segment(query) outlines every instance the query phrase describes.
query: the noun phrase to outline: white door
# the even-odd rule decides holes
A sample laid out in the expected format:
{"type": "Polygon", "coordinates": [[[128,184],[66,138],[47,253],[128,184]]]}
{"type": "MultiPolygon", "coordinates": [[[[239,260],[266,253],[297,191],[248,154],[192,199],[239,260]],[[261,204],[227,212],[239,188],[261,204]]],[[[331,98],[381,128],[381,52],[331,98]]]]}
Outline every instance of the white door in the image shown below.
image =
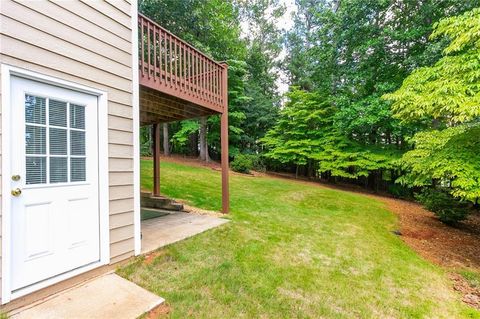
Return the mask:
{"type": "Polygon", "coordinates": [[[98,122],[97,97],[22,78],[12,77],[11,88],[11,142],[10,154],[11,168],[11,194],[3,194],[11,197],[11,233],[12,275],[11,288],[13,292],[100,260],[98,185],[98,122]]]}

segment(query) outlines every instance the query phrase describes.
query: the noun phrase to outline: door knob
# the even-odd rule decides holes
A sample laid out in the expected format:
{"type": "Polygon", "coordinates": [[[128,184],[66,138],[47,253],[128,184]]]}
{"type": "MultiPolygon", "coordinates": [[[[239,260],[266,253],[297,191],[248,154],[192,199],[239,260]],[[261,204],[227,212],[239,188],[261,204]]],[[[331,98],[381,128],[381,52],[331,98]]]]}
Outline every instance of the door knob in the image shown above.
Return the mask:
{"type": "Polygon", "coordinates": [[[19,176],[21,175],[12,175],[11,179],[14,181],[19,181],[21,177],[19,176]]]}
{"type": "Polygon", "coordinates": [[[22,192],[21,189],[17,188],[12,190],[11,189],[11,194],[16,197],[20,196],[22,192]]]}

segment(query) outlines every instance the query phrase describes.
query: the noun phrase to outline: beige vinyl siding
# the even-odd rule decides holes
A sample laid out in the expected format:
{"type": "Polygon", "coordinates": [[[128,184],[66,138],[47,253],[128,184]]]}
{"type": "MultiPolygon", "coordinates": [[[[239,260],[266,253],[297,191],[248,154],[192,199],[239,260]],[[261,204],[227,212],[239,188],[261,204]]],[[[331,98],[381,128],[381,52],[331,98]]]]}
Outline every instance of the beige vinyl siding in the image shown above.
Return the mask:
{"type": "Polygon", "coordinates": [[[125,0],[107,1],[29,1],[1,0],[0,5],[0,62],[99,89],[108,92],[108,116],[110,216],[110,255],[112,263],[134,255],[133,176],[133,134],[132,83],[131,3],[125,0]]]}

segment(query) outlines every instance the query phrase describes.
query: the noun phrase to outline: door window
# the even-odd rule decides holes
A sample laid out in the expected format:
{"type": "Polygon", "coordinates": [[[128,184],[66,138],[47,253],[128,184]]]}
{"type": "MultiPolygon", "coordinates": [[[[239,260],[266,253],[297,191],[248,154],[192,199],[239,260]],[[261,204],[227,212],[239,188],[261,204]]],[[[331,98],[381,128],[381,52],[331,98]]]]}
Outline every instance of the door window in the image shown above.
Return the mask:
{"type": "Polygon", "coordinates": [[[26,184],[50,184],[86,181],[85,123],[85,106],[79,105],[64,101],[60,101],[53,98],[35,96],[26,94],[25,101],[26,179],[26,184]]]}

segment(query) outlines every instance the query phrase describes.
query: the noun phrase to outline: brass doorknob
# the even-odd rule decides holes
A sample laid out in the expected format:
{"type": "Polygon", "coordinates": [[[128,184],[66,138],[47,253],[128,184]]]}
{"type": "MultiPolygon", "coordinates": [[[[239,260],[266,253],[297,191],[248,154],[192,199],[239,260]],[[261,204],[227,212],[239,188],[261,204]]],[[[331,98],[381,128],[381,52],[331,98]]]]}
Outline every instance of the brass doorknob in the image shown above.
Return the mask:
{"type": "Polygon", "coordinates": [[[11,194],[16,197],[20,196],[22,192],[21,189],[17,188],[12,190],[11,189],[11,194]]]}

